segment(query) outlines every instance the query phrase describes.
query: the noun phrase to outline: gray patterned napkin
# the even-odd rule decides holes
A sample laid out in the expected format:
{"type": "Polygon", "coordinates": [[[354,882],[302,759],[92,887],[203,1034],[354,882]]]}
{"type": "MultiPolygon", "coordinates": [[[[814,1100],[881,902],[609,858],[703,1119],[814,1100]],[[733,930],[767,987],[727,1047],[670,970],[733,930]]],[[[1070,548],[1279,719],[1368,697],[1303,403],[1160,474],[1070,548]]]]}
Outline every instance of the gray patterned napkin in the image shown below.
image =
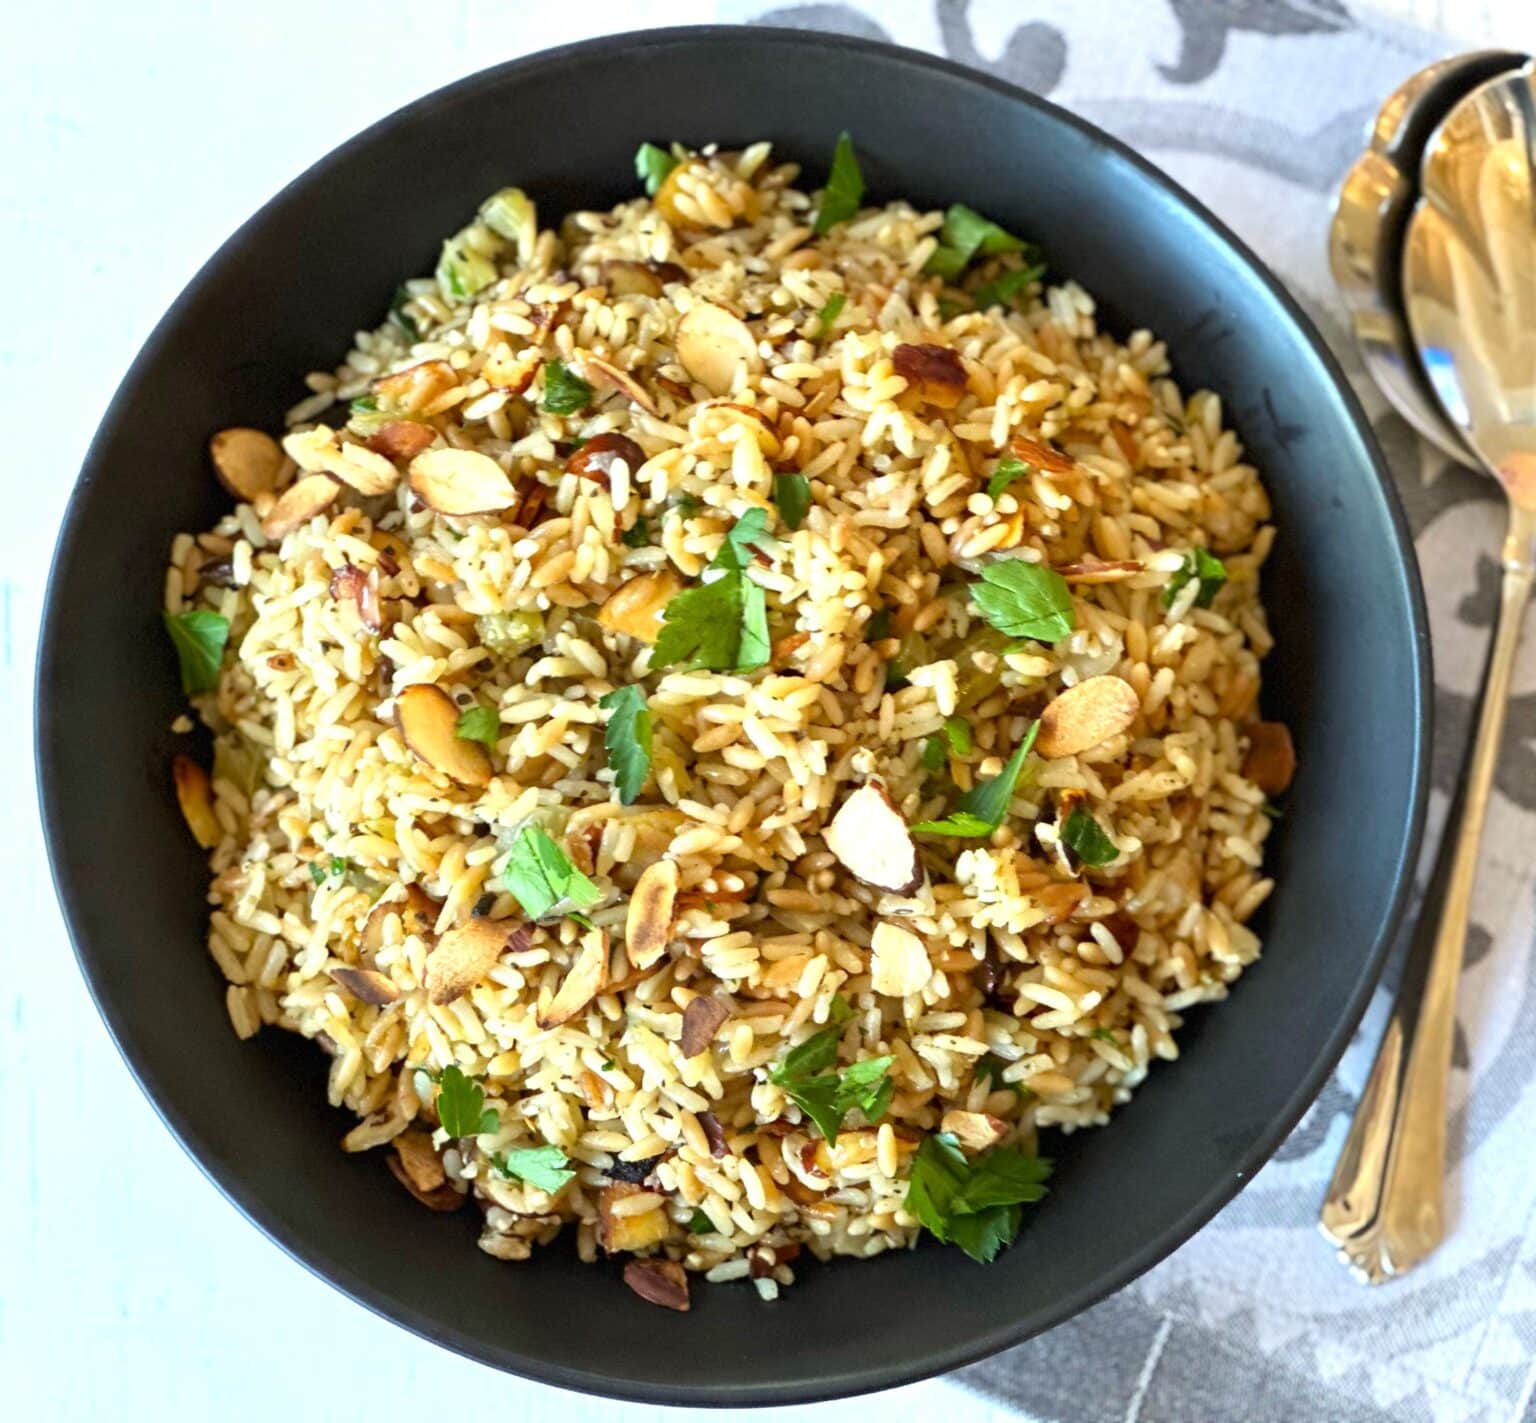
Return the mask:
{"type": "MultiPolygon", "coordinates": [[[[1382,1029],[1387,999],[1383,989],[1337,1073],[1300,1126],[1244,1193],[1189,1244],[1126,1290],[1057,1330],[956,1376],[960,1382],[1050,1423],[1378,1423],[1536,1423],[1536,990],[1528,980],[1536,935],[1536,635],[1529,636],[1520,663],[1494,802],[1489,814],[1458,1026],[1451,1126],[1453,1238],[1414,1275],[1373,1290],[1352,1281],[1315,1228],[1317,1209],[1382,1029]]],[[[723,17],[852,33],[932,50],[1046,95],[1132,144],[1209,204],[1287,281],[1355,378],[1408,510],[1428,591],[1434,633],[1437,728],[1430,827],[1437,834],[1466,740],[1496,597],[1500,511],[1492,484],[1443,460],[1387,409],[1357,363],[1325,269],[1324,240],[1332,193],[1383,97],[1405,77],[1449,48],[1444,40],[1392,26],[1337,0],[1100,0],[1093,4],[891,0],[765,8],[740,2],[723,4],[723,17]]]]}

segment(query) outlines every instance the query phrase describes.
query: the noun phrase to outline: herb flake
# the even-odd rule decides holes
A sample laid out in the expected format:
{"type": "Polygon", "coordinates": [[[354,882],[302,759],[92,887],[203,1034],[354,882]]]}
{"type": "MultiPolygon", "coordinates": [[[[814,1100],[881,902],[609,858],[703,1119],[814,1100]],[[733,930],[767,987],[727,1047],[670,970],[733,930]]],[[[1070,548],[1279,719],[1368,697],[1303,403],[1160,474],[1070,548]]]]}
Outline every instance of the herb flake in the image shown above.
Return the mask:
{"type": "Polygon", "coordinates": [[[887,1073],[894,1059],[890,1055],[866,1059],[839,1070],[834,1067],[843,1025],[849,1015],[846,1011],[833,1014],[834,1022],[789,1051],[781,1063],[769,1071],[769,1081],[780,1087],[790,1099],[796,1103],[829,1143],[834,1142],[849,1111],[858,1108],[871,1126],[885,1114],[894,1086],[887,1073]]]}
{"type": "Polygon", "coordinates": [[[989,480],[986,492],[991,499],[996,501],[1014,481],[1027,475],[1029,471],[1029,467],[1011,454],[1000,461],[989,480]]]}
{"type": "Polygon", "coordinates": [[[919,822],[910,827],[914,833],[925,833],[964,838],[973,838],[991,835],[1005,818],[1026,757],[1032,748],[1039,730],[1039,721],[1030,724],[1023,740],[997,776],[979,783],[961,796],[951,814],[940,820],[919,822]]]}
{"type": "Polygon", "coordinates": [[[1195,599],[1195,606],[1202,608],[1210,607],[1221,587],[1226,583],[1228,576],[1224,563],[1203,547],[1195,547],[1186,553],[1184,562],[1171,576],[1163,591],[1162,600],[1165,609],[1171,607],[1177,596],[1193,578],[1199,581],[1199,591],[1195,599]]]}
{"type": "Polygon", "coordinates": [[[563,416],[578,413],[590,404],[593,394],[593,386],[573,373],[565,363],[558,359],[550,359],[543,364],[544,385],[541,408],[547,412],[563,416]]]}
{"type": "Polygon", "coordinates": [[[1013,1241],[1022,1222],[1022,1205],[1041,1200],[1052,1165],[1047,1159],[1028,1156],[1014,1147],[997,1147],[971,1160],[966,1157],[952,1133],[937,1133],[925,1139],[914,1160],[905,1207],[940,1241],[956,1244],[978,1263],[990,1263],[1002,1248],[1013,1241]]]}
{"type": "Polygon", "coordinates": [[[461,1138],[497,1131],[500,1126],[499,1112],[484,1105],[484,1092],[477,1079],[469,1077],[455,1064],[451,1064],[434,1077],[438,1088],[435,1106],[441,1126],[451,1138],[461,1138]]]}
{"type": "Polygon", "coordinates": [[[791,472],[787,473],[776,473],[773,477],[773,489],[772,498],[786,527],[792,531],[797,530],[803,522],[811,504],[811,491],[808,478],[804,474],[791,472]]]}
{"type": "Polygon", "coordinates": [[[1058,642],[1075,629],[1075,612],[1070,588],[1060,574],[1045,565],[1017,559],[1006,559],[987,565],[970,589],[972,601],[988,623],[1011,637],[1024,638],[1050,644],[1058,642]]]}
{"type": "Polygon", "coordinates": [[[477,742],[485,746],[490,751],[495,751],[500,729],[500,719],[496,710],[487,706],[476,705],[465,709],[459,716],[455,724],[455,736],[459,739],[477,742]]]}
{"type": "Polygon", "coordinates": [[[551,1143],[538,1147],[514,1148],[491,1159],[494,1167],[502,1176],[523,1181],[551,1195],[556,1194],[575,1177],[576,1173],[570,1166],[569,1160],[561,1148],[551,1143]]]}
{"type": "Polygon", "coordinates": [[[653,668],[679,665],[716,671],[748,672],[768,664],[770,649],[764,589],[745,574],[754,548],[762,547],[766,539],[767,511],[756,507],[742,516],[728,534],[708,568],[719,576],[679,592],[668,603],[663,614],[663,625],[652,652],[653,668]]]}
{"type": "Polygon", "coordinates": [[[816,333],[816,339],[824,339],[829,333],[846,305],[847,293],[839,291],[833,294],[818,314],[818,327],[816,333]]]}
{"type": "Polygon", "coordinates": [[[1120,851],[1095,818],[1080,806],[1074,806],[1061,829],[1061,840],[1082,864],[1100,868],[1119,859],[1120,851]]]}
{"type": "Polygon", "coordinates": [[[558,844],[539,825],[527,824],[519,831],[501,878],[502,886],[515,897],[526,915],[535,920],[542,919],[556,911],[576,917],[574,912],[591,908],[602,898],[602,891],[588,877],[578,870],[558,844]]]}
{"type": "Polygon", "coordinates": [[[648,141],[642,143],[636,151],[634,162],[636,174],[642,183],[648,196],[654,197],[664,181],[678,165],[679,160],[668,151],[648,141]]]}
{"type": "Polygon", "coordinates": [[[177,655],[183,691],[189,696],[217,690],[221,659],[228,641],[230,624],[226,618],[207,610],[196,610],[180,614],[162,613],[164,624],[177,655]]]}
{"type": "Polygon", "coordinates": [[[599,706],[611,712],[603,732],[609,767],[613,770],[621,804],[630,805],[634,803],[649,776],[652,758],[652,719],[643,689],[639,685],[631,684],[614,689],[600,699],[599,706]]]}
{"type": "Polygon", "coordinates": [[[857,216],[865,191],[865,184],[849,132],[844,131],[838,139],[827,181],[813,226],[815,235],[823,236],[834,226],[857,216]]]}

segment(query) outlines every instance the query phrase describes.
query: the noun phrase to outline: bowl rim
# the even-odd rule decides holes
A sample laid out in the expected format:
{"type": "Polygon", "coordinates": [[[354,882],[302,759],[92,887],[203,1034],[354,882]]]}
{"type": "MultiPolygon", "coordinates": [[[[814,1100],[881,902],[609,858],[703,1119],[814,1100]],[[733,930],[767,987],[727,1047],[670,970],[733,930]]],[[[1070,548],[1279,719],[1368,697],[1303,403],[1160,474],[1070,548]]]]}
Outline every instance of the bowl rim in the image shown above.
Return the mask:
{"type": "Polygon", "coordinates": [[[205,1176],[234,1208],[292,1260],[372,1313],[461,1356],[537,1382],[596,1396],[660,1405],[732,1407],[808,1403],[863,1394],[927,1379],[973,1363],[1053,1328],[1125,1287],[1189,1240],[1253,1178],[1299,1121],[1333,1071],[1368,1005],[1412,888],[1426,818],[1432,738],[1433,678],[1427,607],[1412,538],[1399,497],[1353,387],[1310,319],[1253,251],[1198,199],[1122,141],[1051,101],[980,70],[910,47],[854,36],[776,26],[704,24],[607,34],[523,55],[451,81],[383,116],[321,156],[252,213],[199,268],[154,327],[122,379],[92,439],[64,513],[50,565],[35,668],[34,751],[41,816],[55,896],[88,991],[124,1063],[161,1121],[205,1176]],[[784,1384],[716,1385],[613,1379],[518,1352],[514,1342],[497,1351],[390,1296],[285,1227],[271,1208],[213,1153],[201,1132],[176,1104],[174,1091],[140,1061],[137,1043],[94,966],[95,954],[73,905],[83,891],[60,849],[67,815],[57,762],[45,732],[59,714],[52,690],[64,652],[59,639],[61,573],[71,561],[98,462],[115,431],[129,415],[129,393],[165,346],[182,310],[216,279],[228,253],[296,190],[322,179],[333,167],[431,109],[533,73],[579,67],[593,56],[671,46],[744,44],[826,47],[946,75],[1041,112],[1115,155],[1186,210],[1228,247],[1289,318],[1331,381],[1365,454],[1386,514],[1408,594],[1415,733],[1410,765],[1410,816],[1377,935],[1326,1045],[1232,1175],[1214,1181],[1178,1219],[1104,1275],[1030,1313],[907,1363],[883,1363],[784,1384]]]}

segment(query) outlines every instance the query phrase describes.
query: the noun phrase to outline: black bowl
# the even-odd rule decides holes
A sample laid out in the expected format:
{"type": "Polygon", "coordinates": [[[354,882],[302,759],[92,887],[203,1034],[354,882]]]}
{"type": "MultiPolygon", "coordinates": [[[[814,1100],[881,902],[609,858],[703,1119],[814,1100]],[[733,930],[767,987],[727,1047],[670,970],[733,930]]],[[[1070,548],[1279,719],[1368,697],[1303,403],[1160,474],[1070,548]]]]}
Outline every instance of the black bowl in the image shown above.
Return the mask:
{"type": "Polygon", "coordinates": [[[1200,1227],[1263,1163],[1319,1089],[1357,1023],[1409,882],[1425,802],[1429,654],[1421,593],[1403,521],[1357,405],[1314,330],[1274,280],[1202,207],[1132,153],[1047,102],[919,53],[818,34],[717,27],[608,38],[511,62],[441,90],[367,130],[291,184],[226,243],[163,319],[121,387],[97,435],[70,505],[54,566],[40,653],[37,756],[54,876],[84,973],[125,1059],[167,1123],[213,1181],[273,1240],[352,1297],[414,1331],[489,1364],[564,1386],[658,1403],[779,1404],[875,1389],[950,1369],[1053,1326],[1141,1273],[1200,1227]],[[1042,243],[1052,268],[1080,278],[1115,329],[1149,326],[1169,341],[1181,381],[1215,388],[1270,486],[1281,536],[1264,585],[1279,644],[1267,667],[1265,706],[1297,731],[1302,766],[1269,857],[1280,886],[1260,924],[1266,952],[1222,1008],[1192,1016],[1179,1063],[1161,1065],[1111,1127],[1051,1143],[1059,1173],[1014,1247],[986,1268],[945,1247],[803,1269],[800,1283],[770,1307],[746,1287],[697,1288],[693,1313],[676,1315],[638,1303],[608,1265],[582,1267],[562,1245],[512,1267],[476,1251],[466,1219],[424,1213],[379,1166],[337,1149],[345,1122],[324,1103],[320,1054],[280,1032],[238,1043],[224,1017],[220,978],[203,950],[205,866],[179,821],[166,770],[182,700],[157,621],[163,563],[172,533],[212,522],[224,502],[205,466],[208,433],[231,423],[277,426],[303,371],[331,366],[353,330],[374,324],[400,277],[432,268],[438,245],[492,189],[516,181],[550,214],[631,197],[637,142],[773,139],[818,181],[841,128],[854,133],[873,197],[968,203],[1042,243]]]}

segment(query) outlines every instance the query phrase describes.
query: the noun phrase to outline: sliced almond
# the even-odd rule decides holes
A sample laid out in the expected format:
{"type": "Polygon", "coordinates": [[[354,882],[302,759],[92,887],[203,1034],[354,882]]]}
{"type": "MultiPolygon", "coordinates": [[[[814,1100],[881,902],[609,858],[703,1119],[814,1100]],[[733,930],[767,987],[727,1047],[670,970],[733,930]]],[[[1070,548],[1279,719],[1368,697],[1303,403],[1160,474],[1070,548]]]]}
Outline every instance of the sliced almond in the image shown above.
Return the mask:
{"type": "Polygon", "coordinates": [[[589,933],[559,989],[547,1007],[537,1015],[538,1027],[546,1029],[563,1024],[585,1009],[607,984],[609,953],[606,933],[595,931],[589,933]]]}
{"type": "Polygon", "coordinates": [[[1144,564],[1135,560],[1102,561],[1087,555],[1082,560],[1054,566],[1056,571],[1070,584],[1095,585],[1117,582],[1136,576],[1144,570],[1144,564]]]}
{"type": "Polygon", "coordinates": [[[894,369],[925,402],[946,409],[956,407],[967,392],[967,375],[957,352],[950,348],[934,344],[914,344],[902,343],[895,348],[892,358],[894,369]]]}
{"type": "Polygon", "coordinates": [[[940,1132],[953,1133],[963,1150],[973,1153],[985,1151],[1002,1139],[1007,1130],[1007,1124],[1000,1119],[985,1113],[951,1110],[943,1114],[940,1124],[940,1132]]]}
{"type": "Polygon", "coordinates": [[[631,896],[626,919],[626,944],[628,957],[632,965],[639,969],[649,968],[661,958],[671,940],[679,882],[679,872],[676,860],[662,859],[650,865],[641,875],[631,896]]]}
{"type": "Polygon", "coordinates": [[[346,443],[323,455],[324,470],[367,497],[382,495],[394,489],[400,480],[400,472],[390,459],[360,443],[346,443]]]}
{"type": "Polygon", "coordinates": [[[439,1212],[451,1212],[460,1208],[468,1198],[466,1194],[460,1192],[447,1182],[431,1191],[422,1191],[415,1186],[398,1156],[392,1154],[386,1158],[386,1164],[393,1175],[417,1201],[431,1210],[439,1212]]]}
{"type": "Polygon", "coordinates": [[[509,477],[494,459],[477,451],[442,448],[425,451],[412,460],[409,470],[410,488],[428,508],[446,515],[461,517],[499,512],[512,506],[518,498],[509,477]]]}
{"type": "Polygon", "coordinates": [[[871,983],[875,992],[895,997],[902,997],[922,991],[932,977],[933,971],[926,947],[921,938],[907,930],[887,921],[879,921],[873,930],[871,940],[871,983]]]}
{"type": "Polygon", "coordinates": [[[377,1006],[384,1006],[397,1000],[400,992],[388,977],[376,970],[350,967],[337,967],[329,970],[329,976],[344,989],[362,1002],[377,1006]]]}
{"type": "Polygon", "coordinates": [[[332,598],[338,601],[351,601],[355,604],[361,620],[370,631],[377,632],[383,630],[382,607],[379,590],[379,576],[377,567],[366,572],[352,564],[346,563],[333,572],[329,584],[329,591],[332,598]]]}
{"type": "Polygon", "coordinates": [[[1075,461],[1069,456],[1049,445],[1022,434],[1015,434],[1010,441],[1011,450],[1020,460],[1042,471],[1065,474],[1075,468],[1075,461]]]}
{"type": "Polygon", "coordinates": [[[642,262],[610,258],[600,264],[602,278],[612,296],[643,295],[658,297],[662,295],[666,284],[687,281],[688,275],[685,269],[674,263],[650,260],[642,262]]]}
{"type": "Polygon", "coordinates": [[[1293,742],[1288,728],[1284,723],[1259,721],[1248,727],[1250,747],[1243,764],[1243,774],[1268,795],[1280,794],[1289,788],[1296,769],[1297,761],[1293,742]]]}
{"type": "Polygon", "coordinates": [[[611,486],[611,469],[615,462],[623,460],[632,479],[646,460],[645,452],[633,439],[616,432],[608,432],[593,437],[570,456],[565,465],[566,472],[601,484],[606,488],[611,486]]]}
{"type": "Polygon", "coordinates": [[[856,877],[869,885],[903,895],[915,888],[921,877],[917,849],[905,822],[890,801],[882,784],[873,780],[849,795],[822,833],[828,849],[856,877]]]}
{"type": "Polygon", "coordinates": [[[284,455],[276,440],[262,431],[243,427],[235,427],[217,432],[210,440],[209,451],[216,475],[227,492],[242,502],[253,502],[259,495],[273,491],[284,466],[284,455]]]}
{"type": "Polygon", "coordinates": [[[690,376],[716,395],[729,395],[744,379],[756,361],[756,342],[746,324],[726,309],[710,303],[701,303],[691,309],[679,320],[675,335],[676,352],[679,361],[690,376]]]}
{"type": "Polygon", "coordinates": [[[406,687],[396,697],[395,720],[404,740],[414,754],[433,768],[466,788],[480,788],[489,784],[493,774],[492,764],[485,747],[477,742],[458,737],[456,733],[459,709],[449,695],[434,684],[422,683],[406,687]]]}
{"type": "Polygon", "coordinates": [[[222,831],[213,808],[210,780],[204,768],[185,756],[177,755],[172,760],[171,767],[176,796],[184,819],[196,842],[202,849],[212,849],[221,841],[222,831]]]}
{"type": "Polygon", "coordinates": [[[684,1058],[691,1058],[706,1050],[720,1028],[730,1016],[729,1004],[722,997],[710,995],[702,995],[691,1000],[684,1011],[680,1043],[681,1052],[684,1058]]]}
{"type": "Polygon", "coordinates": [[[419,363],[379,378],[373,382],[372,390],[392,412],[409,415],[419,414],[441,396],[459,384],[459,376],[447,361],[435,359],[419,363]]]}
{"type": "Polygon", "coordinates": [[[657,571],[640,575],[625,583],[604,602],[596,616],[598,623],[609,631],[626,634],[648,644],[654,644],[661,631],[663,610],[684,585],[678,574],[669,567],[657,571]]]}
{"type": "Polygon", "coordinates": [[[421,1192],[431,1192],[445,1184],[447,1177],[440,1158],[428,1133],[415,1130],[407,1130],[392,1139],[391,1144],[411,1185],[421,1192]]]}
{"type": "Polygon", "coordinates": [[[680,1262],[668,1259],[648,1258],[630,1260],[624,1265],[623,1276],[625,1284],[635,1293],[647,1302],[679,1312],[688,1312],[690,1308],[689,1286],[685,1269],[680,1262]]]}
{"type": "Polygon", "coordinates": [[[426,985],[430,1002],[440,1005],[450,1003],[484,979],[507,947],[514,926],[511,922],[485,919],[471,919],[464,924],[444,934],[428,955],[426,962],[426,985]]]}
{"type": "Polygon", "coordinates": [[[521,395],[531,385],[542,363],[542,355],[537,346],[529,346],[514,354],[504,341],[494,348],[484,363],[481,372],[488,384],[511,395],[521,395]]]}
{"type": "Polygon", "coordinates": [[[429,939],[434,932],[441,905],[415,883],[406,887],[405,902],[393,901],[378,903],[366,918],[360,935],[359,946],[362,953],[372,955],[384,946],[384,928],[386,919],[393,914],[399,917],[404,934],[429,939]]]}
{"type": "Polygon", "coordinates": [[[632,373],[625,371],[603,358],[589,355],[582,360],[587,375],[593,379],[607,384],[620,392],[639,408],[654,416],[658,414],[658,407],[649,393],[632,373]]]}
{"type": "Polygon", "coordinates": [[[1110,674],[1089,678],[1060,694],[1041,713],[1034,750],[1042,756],[1051,759],[1075,755],[1092,748],[1129,728],[1140,714],[1140,700],[1133,688],[1120,678],[1110,674]]]}
{"type": "Polygon", "coordinates": [[[328,474],[311,474],[298,479],[276,501],[261,522],[261,531],[269,540],[279,540],[306,524],[336,500],[342,486],[328,474]]]}
{"type": "Polygon", "coordinates": [[[408,462],[432,445],[438,434],[432,427],[419,422],[407,420],[392,420],[381,425],[365,442],[368,449],[391,461],[408,462]]]}

